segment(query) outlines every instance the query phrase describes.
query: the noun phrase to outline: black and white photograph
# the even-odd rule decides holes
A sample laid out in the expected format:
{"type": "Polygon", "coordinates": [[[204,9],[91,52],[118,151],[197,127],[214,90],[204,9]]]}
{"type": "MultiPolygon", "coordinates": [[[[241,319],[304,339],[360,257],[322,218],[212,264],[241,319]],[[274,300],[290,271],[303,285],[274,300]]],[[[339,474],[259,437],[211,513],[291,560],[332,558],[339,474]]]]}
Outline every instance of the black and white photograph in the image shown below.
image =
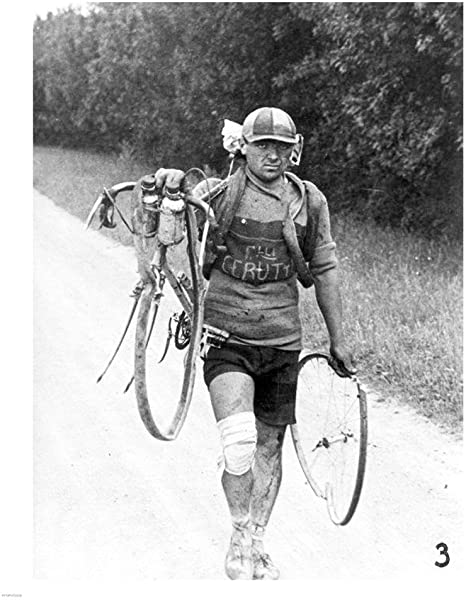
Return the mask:
{"type": "MultiPolygon", "coordinates": [[[[20,506],[27,509],[31,543],[18,580],[18,555],[5,538],[1,544],[7,570],[0,578],[1,597],[41,598],[38,592],[63,586],[59,599],[156,598],[184,581],[210,582],[228,596],[232,580],[275,580],[291,594],[361,597],[366,584],[377,581],[377,597],[451,597],[464,577],[463,330],[463,2],[62,2],[33,2],[26,17],[31,48],[31,202],[23,203],[31,222],[31,345],[32,365],[23,365],[20,377],[32,379],[32,389],[23,401],[30,414],[30,497],[20,506]],[[144,585],[144,593],[125,588],[131,581],[144,585]],[[400,581],[415,587],[392,591],[400,581]]],[[[13,496],[1,515],[10,533],[17,518],[13,496]]],[[[14,449],[6,444],[2,459],[8,483],[14,449]]],[[[18,212],[12,226],[20,238],[18,212]]],[[[2,420],[15,441],[14,426],[2,420]]]]}

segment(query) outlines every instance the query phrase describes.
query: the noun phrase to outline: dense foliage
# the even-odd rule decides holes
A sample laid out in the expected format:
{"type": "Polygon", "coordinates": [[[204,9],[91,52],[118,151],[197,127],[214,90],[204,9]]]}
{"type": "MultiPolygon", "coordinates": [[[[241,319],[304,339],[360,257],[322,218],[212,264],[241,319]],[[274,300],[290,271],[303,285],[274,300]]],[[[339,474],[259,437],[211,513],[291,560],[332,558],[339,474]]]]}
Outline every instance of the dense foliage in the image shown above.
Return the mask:
{"type": "Polygon", "coordinates": [[[155,165],[185,167],[207,165],[222,172],[226,158],[220,135],[224,117],[241,122],[248,112],[261,105],[277,105],[291,113],[306,141],[300,174],[314,181],[327,195],[333,210],[351,210],[379,221],[427,232],[461,234],[462,218],[462,3],[95,3],[86,14],[70,9],[34,22],[34,137],[36,142],[91,149],[130,153],[155,165]]]}

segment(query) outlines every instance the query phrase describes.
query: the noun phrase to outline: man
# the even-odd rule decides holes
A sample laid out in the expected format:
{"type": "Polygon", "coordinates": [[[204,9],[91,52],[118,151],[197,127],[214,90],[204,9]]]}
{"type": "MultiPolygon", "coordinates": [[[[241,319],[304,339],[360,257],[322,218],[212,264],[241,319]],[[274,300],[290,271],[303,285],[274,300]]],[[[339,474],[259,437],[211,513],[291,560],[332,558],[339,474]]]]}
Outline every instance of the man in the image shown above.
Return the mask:
{"type": "MultiPolygon", "coordinates": [[[[210,348],[205,358],[204,373],[223,447],[224,463],[222,483],[232,520],[233,531],[225,562],[226,573],[230,579],[279,579],[279,571],[264,549],[264,534],[280,487],[282,446],[287,425],[295,422],[294,411],[299,353],[302,347],[298,302],[298,279],[306,286],[315,285],[316,297],[328,329],[331,353],[335,361],[346,374],[356,373],[343,338],[341,308],[334,243],[331,237],[327,204],[324,195],[310,182],[304,182],[287,170],[299,139],[294,122],[288,114],[277,108],[263,107],[246,116],[242,129],[241,152],[245,160],[232,177],[226,192],[215,200],[213,208],[220,222],[220,232],[211,238],[207,253],[205,274],[209,281],[205,304],[205,323],[229,332],[230,336],[221,348],[210,348]]],[[[156,174],[158,186],[180,182],[184,172],[161,169],[156,174]]]]}

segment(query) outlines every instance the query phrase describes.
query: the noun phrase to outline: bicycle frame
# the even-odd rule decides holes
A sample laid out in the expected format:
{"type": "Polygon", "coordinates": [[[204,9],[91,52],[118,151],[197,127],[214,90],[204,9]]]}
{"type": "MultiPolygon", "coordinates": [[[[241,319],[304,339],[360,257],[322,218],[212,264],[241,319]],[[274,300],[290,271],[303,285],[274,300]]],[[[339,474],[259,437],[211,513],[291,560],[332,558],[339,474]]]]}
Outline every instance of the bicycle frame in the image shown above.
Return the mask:
{"type": "Polygon", "coordinates": [[[128,321],[116,350],[102,375],[98,379],[98,383],[109,367],[122,343],[138,304],[139,308],[137,318],[134,355],[134,376],[135,390],[139,413],[148,432],[157,439],[166,441],[173,440],[177,437],[186,418],[192,396],[195,378],[196,365],[202,334],[205,287],[202,271],[205,244],[209,228],[219,228],[215,216],[208,202],[224,191],[229,181],[229,176],[210,190],[196,198],[188,190],[184,194],[184,206],[188,256],[191,273],[192,288],[188,290],[170,267],[166,257],[166,249],[169,245],[161,244],[158,238],[158,229],[149,236],[144,230],[144,208],[141,198],[141,179],[136,182],[123,182],[113,186],[98,197],[90,212],[85,225],[87,230],[100,208],[100,227],[114,227],[113,216],[115,209],[132,234],[137,256],[138,270],[142,280],[136,287],[134,304],[128,321]],[[147,387],[146,366],[146,351],[152,329],[151,323],[156,317],[166,279],[180,302],[191,323],[191,337],[185,359],[184,376],[179,400],[172,420],[166,431],[162,431],[157,425],[152,415],[147,387]],[[132,228],[127,222],[116,204],[116,198],[119,193],[132,191],[132,228]],[[202,211],[206,217],[199,256],[196,251],[196,241],[197,225],[194,208],[202,211]],[[157,251],[157,259],[154,264],[154,256],[157,251]]]}

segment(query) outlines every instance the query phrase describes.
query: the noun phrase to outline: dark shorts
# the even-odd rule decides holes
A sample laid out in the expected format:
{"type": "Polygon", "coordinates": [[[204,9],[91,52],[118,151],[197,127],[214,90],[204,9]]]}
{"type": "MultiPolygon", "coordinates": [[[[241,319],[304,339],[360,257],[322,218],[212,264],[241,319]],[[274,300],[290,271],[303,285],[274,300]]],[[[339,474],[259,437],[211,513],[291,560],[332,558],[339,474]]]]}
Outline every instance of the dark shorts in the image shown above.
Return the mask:
{"type": "Polygon", "coordinates": [[[214,378],[221,374],[232,372],[244,373],[252,377],[255,385],[254,402],[254,412],[257,418],[269,425],[283,425],[295,423],[295,406],[297,383],[299,351],[287,351],[271,348],[232,344],[227,344],[221,348],[210,348],[204,363],[204,380],[209,387],[214,378]]]}

